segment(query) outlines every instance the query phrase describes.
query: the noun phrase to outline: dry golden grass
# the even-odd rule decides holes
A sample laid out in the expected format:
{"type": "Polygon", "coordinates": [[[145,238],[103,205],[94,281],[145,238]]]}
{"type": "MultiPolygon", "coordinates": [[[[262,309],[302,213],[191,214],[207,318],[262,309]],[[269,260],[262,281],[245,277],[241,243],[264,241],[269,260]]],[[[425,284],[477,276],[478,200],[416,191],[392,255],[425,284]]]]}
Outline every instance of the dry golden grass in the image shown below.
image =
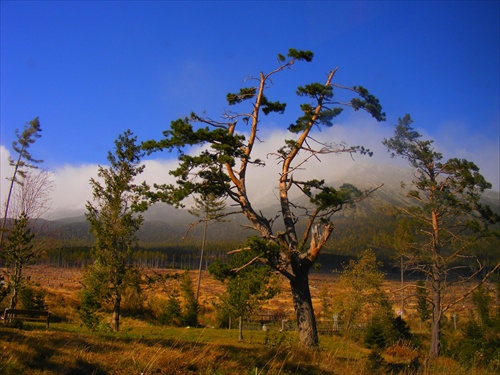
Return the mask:
{"type": "MultiPolygon", "coordinates": [[[[339,337],[322,337],[320,350],[307,350],[285,341],[276,346],[264,344],[266,333],[258,331],[250,332],[245,342],[237,342],[235,331],[210,329],[161,328],[135,324],[135,328],[119,333],[96,333],[80,332],[63,325],[54,327],[48,331],[42,329],[24,330],[0,327],[0,373],[8,375],[31,374],[226,374],[357,374],[361,375],[373,373],[367,368],[367,358],[369,351],[339,337]]],[[[406,371],[406,362],[399,357],[400,365],[394,373],[404,374],[485,375],[485,371],[461,369],[455,362],[445,358],[421,366],[419,372],[406,371]]]]}
{"type": "MultiPolygon", "coordinates": [[[[26,269],[26,273],[31,280],[39,284],[47,291],[49,308],[54,314],[64,316],[71,321],[77,318],[70,312],[77,304],[77,292],[80,288],[82,273],[80,269],[68,268],[56,268],[44,266],[33,266],[26,269]]],[[[331,316],[322,316],[322,294],[326,289],[330,297],[340,292],[335,288],[336,274],[322,274],[310,273],[310,287],[315,311],[318,317],[331,319],[331,316]]],[[[217,295],[223,293],[224,287],[222,283],[214,279],[208,272],[203,271],[199,302],[201,306],[209,310],[217,299],[217,295]]],[[[281,292],[274,298],[263,305],[262,312],[280,312],[286,315],[294,314],[288,282],[282,277],[281,282],[281,292]]],[[[147,296],[166,300],[170,291],[179,286],[180,278],[167,278],[163,284],[158,283],[152,288],[146,290],[147,296]]],[[[394,305],[395,312],[400,309],[400,282],[396,280],[387,280],[384,287],[394,305]]],[[[457,313],[458,318],[465,321],[472,308],[471,301],[467,300],[449,311],[450,318],[452,313],[457,313]]],[[[415,299],[410,299],[405,302],[405,319],[412,320],[415,316],[415,299]]],[[[163,275],[180,275],[184,271],[176,270],[145,270],[142,272],[150,277],[154,274],[163,275]]],[[[189,271],[193,282],[196,283],[197,277],[197,271],[189,271]]],[[[455,296],[460,293],[462,289],[455,289],[450,292],[455,296]]],[[[411,290],[407,290],[406,295],[410,294],[411,290]]],[[[411,329],[418,329],[417,325],[411,329]]]]}
{"type": "MultiPolygon", "coordinates": [[[[52,324],[49,330],[43,329],[43,325],[28,325],[23,329],[0,326],[0,374],[219,374],[362,374],[378,373],[369,370],[367,363],[370,351],[354,342],[335,336],[321,336],[319,350],[306,350],[298,346],[295,332],[282,333],[276,332],[248,331],[244,333],[245,342],[238,342],[236,330],[169,328],[158,326],[143,320],[128,318],[122,319],[122,331],[118,333],[92,333],[81,327],[76,315],[77,293],[80,288],[81,270],[44,267],[31,267],[28,271],[30,278],[46,290],[49,309],[59,321],[52,324]]],[[[464,369],[451,359],[443,358],[425,364],[425,353],[408,346],[401,345],[388,348],[383,357],[392,364],[393,373],[434,375],[439,374],[464,374],[482,375],[488,372],[477,369],[464,369]],[[421,365],[418,371],[410,371],[408,364],[417,357],[421,365]]],[[[200,302],[208,317],[206,323],[210,323],[211,304],[224,289],[222,284],[204,273],[201,287],[200,302]]],[[[326,288],[334,294],[334,275],[311,274],[311,290],[316,310],[321,313],[321,293],[326,288]]],[[[283,281],[282,293],[264,306],[263,311],[293,313],[288,285],[283,281]]],[[[164,284],[147,290],[149,299],[165,299],[168,291],[178,286],[179,279],[167,278],[164,284]]],[[[387,282],[386,289],[392,291],[399,289],[399,282],[387,282]]],[[[172,275],[183,271],[163,270],[162,274],[172,275]]],[[[399,293],[392,293],[392,297],[397,303],[399,293]]],[[[196,272],[192,271],[191,276],[196,281],[196,272]]]]}

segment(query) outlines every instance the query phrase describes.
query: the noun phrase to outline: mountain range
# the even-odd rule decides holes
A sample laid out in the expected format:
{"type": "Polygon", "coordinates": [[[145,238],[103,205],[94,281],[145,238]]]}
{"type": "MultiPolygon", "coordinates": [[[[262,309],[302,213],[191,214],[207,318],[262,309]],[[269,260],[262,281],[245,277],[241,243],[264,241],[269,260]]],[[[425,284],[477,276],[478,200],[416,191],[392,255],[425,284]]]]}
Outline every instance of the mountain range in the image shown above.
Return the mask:
{"type": "MultiPolygon", "coordinates": [[[[355,209],[350,209],[340,213],[336,219],[337,228],[355,223],[356,227],[365,225],[368,220],[380,224],[383,209],[392,206],[403,206],[409,204],[405,195],[413,178],[411,169],[392,166],[387,166],[363,163],[357,163],[342,176],[328,183],[337,187],[345,183],[350,183],[361,189],[369,190],[379,187],[368,199],[356,205],[355,209]]],[[[202,225],[193,226],[187,233],[191,223],[195,222],[197,218],[191,215],[187,209],[178,209],[165,204],[155,204],[143,214],[145,221],[139,232],[139,238],[142,243],[151,246],[161,246],[161,244],[174,244],[184,240],[188,243],[194,241],[199,241],[202,235],[202,225]]],[[[65,244],[90,245],[92,241],[92,237],[89,232],[89,226],[85,219],[84,212],[70,216],[45,222],[44,234],[60,241],[65,244]]],[[[248,223],[242,214],[229,216],[225,222],[211,224],[207,234],[207,240],[212,241],[241,242],[245,238],[256,233],[243,227],[248,223]]],[[[264,202],[255,202],[253,207],[259,207],[266,217],[271,218],[279,214],[279,201],[273,197],[264,202]]],[[[486,191],[483,196],[484,203],[488,204],[495,212],[500,213],[500,193],[495,191],[486,191]]],[[[304,197],[297,198],[302,203],[306,202],[304,197]]],[[[279,219],[275,222],[279,225],[279,219]]]]}

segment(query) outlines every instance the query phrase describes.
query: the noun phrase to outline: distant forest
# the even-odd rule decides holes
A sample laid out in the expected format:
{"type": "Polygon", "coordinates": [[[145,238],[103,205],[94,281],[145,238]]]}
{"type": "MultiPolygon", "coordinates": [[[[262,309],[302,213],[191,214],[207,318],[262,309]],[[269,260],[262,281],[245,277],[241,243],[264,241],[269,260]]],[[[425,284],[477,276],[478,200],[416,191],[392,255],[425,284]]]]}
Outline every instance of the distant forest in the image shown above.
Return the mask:
{"type": "MultiPolygon", "coordinates": [[[[390,247],[397,222],[396,218],[380,210],[376,210],[371,206],[358,208],[356,212],[339,216],[336,220],[336,227],[326,247],[318,259],[317,264],[312,272],[330,273],[342,270],[344,264],[357,257],[363,250],[372,249],[383,264],[383,271],[390,277],[397,277],[400,271],[398,253],[390,247]]],[[[185,238],[187,225],[169,225],[163,222],[153,221],[146,221],[139,232],[140,246],[134,253],[133,264],[141,268],[180,269],[197,269],[199,265],[201,242],[201,227],[194,227],[185,238]]],[[[89,231],[88,223],[83,220],[50,229],[50,225],[40,233],[39,239],[45,243],[45,249],[37,264],[57,267],[73,267],[80,268],[92,263],[92,247],[93,239],[89,231]]],[[[244,243],[245,238],[253,234],[251,231],[241,228],[241,222],[233,222],[215,223],[209,226],[204,261],[204,270],[217,259],[226,259],[228,251],[238,248],[244,243]]],[[[480,257],[487,265],[492,264],[498,255],[498,250],[491,245],[485,244],[476,251],[480,257]]]]}

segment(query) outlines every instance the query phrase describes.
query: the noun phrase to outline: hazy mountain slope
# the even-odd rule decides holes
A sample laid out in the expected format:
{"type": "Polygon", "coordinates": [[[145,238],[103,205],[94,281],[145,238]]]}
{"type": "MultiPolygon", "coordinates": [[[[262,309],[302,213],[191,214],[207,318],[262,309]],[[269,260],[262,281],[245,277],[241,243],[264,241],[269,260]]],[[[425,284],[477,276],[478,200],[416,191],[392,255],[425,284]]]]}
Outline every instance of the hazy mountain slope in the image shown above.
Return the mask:
{"type": "MultiPolygon", "coordinates": [[[[350,183],[361,189],[371,189],[380,186],[370,198],[361,203],[357,204],[355,208],[339,213],[335,219],[338,227],[334,233],[332,242],[339,240],[338,236],[345,232],[347,227],[358,228],[368,225],[377,225],[382,222],[383,210],[389,206],[403,206],[408,204],[405,194],[411,185],[412,171],[404,168],[363,163],[358,163],[346,172],[342,178],[328,182],[332,185],[337,187],[345,183],[350,183]]],[[[165,204],[156,204],[144,213],[145,222],[139,233],[140,240],[144,243],[176,243],[186,236],[190,223],[196,222],[197,218],[193,216],[185,209],[176,209],[165,204]]],[[[64,218],[50,222],[46,231],[52,237],[65,241],[79,239],[84,242],[91,243],[92,239],[89,233],[89,227],[82,212],[81,216],[64,218]]],[[[256,233],[243,227],[249,223],[242,214],[229,216],[225,222],[211,224],[208,231],[208,240],[213,241],[241,241],[245,238],[256,233]]],[[[490,204],[496,212],[500,212],[500,193],[488,191],[484,196],[485,203],[490,204]]],[[[188,240],[199,240],[202,235],[202,225],[192,227],[187,237],[188,240]]],[[[262,209],[263,213],[269,218],[276,216],[279,212],[279,205],[275,204],[262,209]]],[[[303,197],[299,198],[302,205],[307,203],[307,199],[303,197]]],[[[278,218],[275,229],[279,229],[280,223],[278,218]]]]}

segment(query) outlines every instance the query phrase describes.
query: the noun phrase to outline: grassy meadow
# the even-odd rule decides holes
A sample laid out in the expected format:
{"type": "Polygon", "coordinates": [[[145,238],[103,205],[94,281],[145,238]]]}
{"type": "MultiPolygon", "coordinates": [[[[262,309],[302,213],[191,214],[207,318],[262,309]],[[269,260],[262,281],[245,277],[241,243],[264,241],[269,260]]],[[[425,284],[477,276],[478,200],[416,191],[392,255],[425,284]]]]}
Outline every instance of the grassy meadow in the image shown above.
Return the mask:
{"type": "MultiPolygon", "coordinates": [[[[377,374],[382,373],[405,374],[493,374],[484,369],[461,367],[455,360],[445,357],[432,361],[426,361],[426,332],[413,322],[411,312],[408,317],[413,333],[420,337],[422,344],[419,348],[404,343],[392,346],[377,355],[359,343],[337,335],[321,334],[319,349],[309,350],[299,347],[295,330],[282,332],[273,327],[266,332],[259,330],[244,330],[244,341],[239,342],[236,326],[232,329],[213,328],[213,310],[212,303],[223,289],[222,285],[205,273],[202,282],[200,298],[203,328],[176,328],[161,326],[149,316],[123,316],[120,332],[101,331],[93,332],[82,326],[77,317],[76,310],[81,271],[74,269],[59,269],[47,267],[31,267],[28,273],[31,280],[41,286],[46,292],[47,305],[53,316],[50,327],[47,331],[43,323],[25,323],[20,327],[0,325],[0,374],[234,374],[377,374]]],[[[319,319],[322,319],[321,296],[328,287],[333,288],[335,275],[311,274],[311,289],[319,319]]],[[[285,282],[282,293],[263,307],[263,311],[292,313],[291,299],[285,282]]],[[[146,304],[153,306],[176,281],[172,278],[161,288],[147,290],[146,304]]],[[[387,288],[397,306],[399,282],[387,282],[387,288]]],[[[191,275],[194,281],[197,273],[193,271],[191,275]]],[[[163,271],[173,273],[182,271],[163,271]]]]}

